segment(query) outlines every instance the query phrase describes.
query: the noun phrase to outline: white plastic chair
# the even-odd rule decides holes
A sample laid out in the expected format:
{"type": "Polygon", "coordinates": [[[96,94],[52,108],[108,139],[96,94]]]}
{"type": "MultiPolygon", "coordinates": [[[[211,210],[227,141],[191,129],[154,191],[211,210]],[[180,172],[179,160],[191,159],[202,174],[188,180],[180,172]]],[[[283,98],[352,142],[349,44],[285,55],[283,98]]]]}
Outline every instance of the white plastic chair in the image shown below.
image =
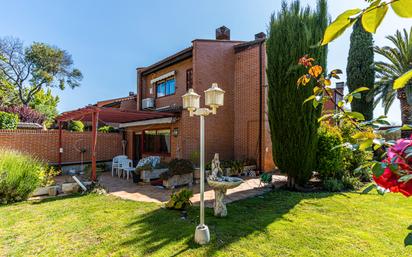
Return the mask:
{"type": "Polygon", "coordinates": [[[127,156],[125,155],[118,155],[120,156],[115,156],[112,161],[112,176],[113,178],[115,171],[117,175],[119,172],[119,164],[120,160],[127,159],[127,156]]]}
{"type": "Polygon", "coordinates": [[[128,180],[130,176],[130,174],[135,168],[134,169],[132,160],[127,159],[123,159],[119,161],[119,167],[118,176],[124,178],[125,175],[126,177],[127,181],[128,180]]]}

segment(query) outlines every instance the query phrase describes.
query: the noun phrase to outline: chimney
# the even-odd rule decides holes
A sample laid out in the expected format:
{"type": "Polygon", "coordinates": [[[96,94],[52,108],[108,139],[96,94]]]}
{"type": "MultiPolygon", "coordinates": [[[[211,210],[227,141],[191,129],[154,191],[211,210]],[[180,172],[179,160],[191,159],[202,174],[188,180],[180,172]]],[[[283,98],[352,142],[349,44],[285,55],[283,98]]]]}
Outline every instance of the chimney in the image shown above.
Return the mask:
{"type": "Polygon", "coordinates": [[[220,26],[222,27],[216,29],[216,40],[230,40],[230,29],[224,26],[220,26]]]}
{"type": "Polygon", "coordinates": [[[266,39],[266,34],[264,32],[260,32],[260,33],[255,34],[255,40],[264,39],[266,39]]]}
{"type": "Polygon", "coordinates": [[[342,89],[342,92],[344,87],[344,82],[336,82],[336,89],[342,89]]]}
{"type": "Polygon", "coordinates": [[[344,87],[345,83],[343,82],[336,82],[335,87],[335,91],[334,95],[335,95],[334,97],[336,102],[338,102],[342,100],[343,100],[344,92],[344,87]]]}

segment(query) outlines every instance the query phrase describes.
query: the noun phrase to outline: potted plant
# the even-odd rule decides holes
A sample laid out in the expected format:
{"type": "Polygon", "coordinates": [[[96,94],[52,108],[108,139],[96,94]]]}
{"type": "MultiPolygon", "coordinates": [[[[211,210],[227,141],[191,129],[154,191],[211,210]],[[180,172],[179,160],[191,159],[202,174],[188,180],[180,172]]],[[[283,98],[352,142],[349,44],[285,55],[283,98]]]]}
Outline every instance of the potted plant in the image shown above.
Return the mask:
{"type": "Polygon", "coordinates": [[[169,170],[166,172],[161,174],[160,176],[163,180],[163,185],[167,188],[173,188],[177,186],[186,185],[187,185],[191,186],[193,182],[193,170],[194,172],[193,164],[190,160],[182,159],[173,159],[169,164],[169,170]]]}
{"type": "Polygon", "coordinates": [[[242,173],[243,169],[244,166],[242,161],[234,160],[236,161],[232,161],[231,164],[230,172],[230,176],[238,176],[242,173]]]}
{"type": "Polygon", "coordinates": [[[255,171],[257,167],[256,165],[256,161],[257,160],[253,159],[248,158],[250,159],[245,159],[243,162],[244,166],[243,167],[243,174],[247,175],[249,172],[254,171],[255,171]]]}
{"type": "Polygon", "coordinates": [[[232,161],[228,160],[221,160],[220,163],[220,165],[225,176],[229,176],[231,173],[232,161]]]}
{"type": "Polygon", "coordinates": [[[190,199],[193,195],[192,191],[188,189],[182,189],[177,192],[172,193],[171,196],[170,200],[166,203],[166,208],[171,209],[186,211],[187,208],[193,204],[190,200],[190,199]]]}
{"type": "Polygon", "coordinates": [[[153,169],[151,163],[147,163],[141,166],[136,167],[135,173],[140,174],[140,179],[141,179],[146,183],[150,182],[151,177],[151,173],[153,169]]]}

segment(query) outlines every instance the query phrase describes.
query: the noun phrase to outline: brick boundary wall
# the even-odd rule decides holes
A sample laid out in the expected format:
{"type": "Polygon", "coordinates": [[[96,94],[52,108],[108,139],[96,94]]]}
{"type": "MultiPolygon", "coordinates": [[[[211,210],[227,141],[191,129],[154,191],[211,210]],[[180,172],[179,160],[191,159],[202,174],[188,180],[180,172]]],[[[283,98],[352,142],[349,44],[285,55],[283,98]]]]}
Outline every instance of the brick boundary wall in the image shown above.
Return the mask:
{"type": "MultiPolygon", "coordinates": [[[[58,130],[51,130],[47,131],[39,130],[22,130],[0,130],[0,148],[5,148],[17,150],[37,157],[49,163],[54,164],[58,163],[58,155],[59,151],[58,146],[59,138],[59,134],[58,130]]],[[[84,148],[86,151],[84,154],[84,161],[87,162],[91,160],[91,150],[92,132],[78,132],[62,131],[62,145],[63,149],[62,160],[62,164],[76,163],[80,163],[81,155],[78,149],[84,148]]],[[[119,133],[98,133],[97,142],[97,161],[110,160],[115,156],[122,154],[122,135],[119,133]]]]}

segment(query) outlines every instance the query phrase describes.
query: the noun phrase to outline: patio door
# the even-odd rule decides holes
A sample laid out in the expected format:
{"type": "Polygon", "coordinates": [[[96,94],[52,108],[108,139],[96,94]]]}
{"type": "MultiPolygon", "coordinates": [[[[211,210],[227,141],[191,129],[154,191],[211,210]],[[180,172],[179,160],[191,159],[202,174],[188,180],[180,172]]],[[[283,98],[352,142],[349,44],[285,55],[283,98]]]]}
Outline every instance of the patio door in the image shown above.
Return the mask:
{"type": "Polygon", "coordinates": [[[134,159],[137,163],[141,158],[142,150],[142,133],[140,132],[136,132],[134,135],[134,141],[133,139],[134,145],[133,144],[134,149],[134,159]]]}

